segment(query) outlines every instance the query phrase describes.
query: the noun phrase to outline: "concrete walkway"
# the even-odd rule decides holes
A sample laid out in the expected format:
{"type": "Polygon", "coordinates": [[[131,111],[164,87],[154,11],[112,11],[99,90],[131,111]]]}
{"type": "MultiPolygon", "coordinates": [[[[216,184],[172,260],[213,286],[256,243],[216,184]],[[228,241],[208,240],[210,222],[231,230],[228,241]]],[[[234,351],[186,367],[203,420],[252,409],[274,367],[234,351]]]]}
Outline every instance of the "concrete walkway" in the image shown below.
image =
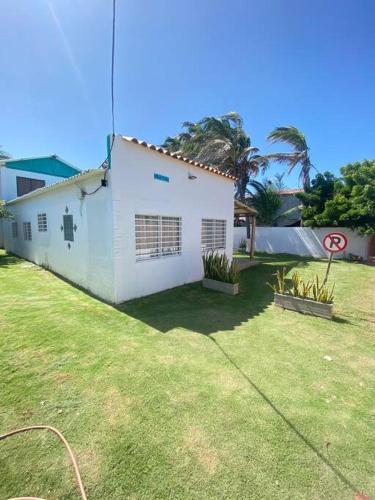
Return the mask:
{"type": "Polygon", "coordinates": [[[234,262],[235,262],[239,269],[239,271],[246,269],[255,265],[258,263],[255,259],[246,258],[238,257],[233,257],[234,262]]]}

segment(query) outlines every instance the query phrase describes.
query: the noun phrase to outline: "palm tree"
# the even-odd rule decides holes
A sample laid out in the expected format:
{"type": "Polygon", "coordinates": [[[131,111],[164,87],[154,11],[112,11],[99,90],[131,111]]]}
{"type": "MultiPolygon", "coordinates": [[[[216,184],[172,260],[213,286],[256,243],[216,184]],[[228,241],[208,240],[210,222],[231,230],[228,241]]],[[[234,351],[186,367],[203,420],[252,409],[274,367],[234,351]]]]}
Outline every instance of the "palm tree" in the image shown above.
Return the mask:
{"type": "Polygon", "coordinates": [[[3,150],[1,149],[1,145],[0,148],[0,161],[3,160],[9,159],[10,157],[10,155],[3,150]]]}
{"type": "Polygon", "coordinates": [[[214,166],[220,170],[237,178],[235,197],[244,202],[248,183],[251,176],[257,175],[260,171],[264,172],[268,165],[268,160],[259,154],[259,149],[251,145],[251,140],[244,130],[242,119],[238,113],[231,112],[218,118],[214,117],[205,117],[196,123],[188,122],[183,123],[184,132],[174,137],[168,137],[162,146],[173,152],[178,152],[194,160],[214,166]]]}
{"type": "Polygon", "coordinates": [[[286,163],[288,167],[288,175],[298,165],[300,165],[300,169],[299,178],[302,182],[304,189],[310,187],[310,169],[314,168],[310,160],[309,153],[309,149],[304,134],[295,127],[291,126],[286,127],[277,127],[268,135],[267,139],[272,143],[282,143],[290,145],[293,149],[293,152],[283,153],[273,153],[266,155],[269,161],[275,161],[281,163],[286,163]]]}
{"type": "Polygon", "coordinates": [[[267,225],[271,225],[275,222],[279,210],[281,206],[281,201],[271,181],[259,182],[255,180],[250,180],[249,185],[253,190],[253,192],[249,191],[250,196],[246,199],[246,203],[257,210],[257,218],[259,223],[267,225]]]}

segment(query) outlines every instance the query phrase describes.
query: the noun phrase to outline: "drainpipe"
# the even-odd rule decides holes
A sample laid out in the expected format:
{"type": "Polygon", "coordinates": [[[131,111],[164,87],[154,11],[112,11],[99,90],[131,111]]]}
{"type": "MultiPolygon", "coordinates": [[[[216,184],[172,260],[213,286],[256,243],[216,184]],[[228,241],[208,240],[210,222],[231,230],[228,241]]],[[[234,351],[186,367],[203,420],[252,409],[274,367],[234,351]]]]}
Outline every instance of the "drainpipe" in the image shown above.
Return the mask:
{"type": "Polygon", "coordinates": [[[107,157],[108,169],[111,169],[111,153],[113,145],[114,139],[114,135],[112,134],[108,134],[107,137],[107,157]]]}

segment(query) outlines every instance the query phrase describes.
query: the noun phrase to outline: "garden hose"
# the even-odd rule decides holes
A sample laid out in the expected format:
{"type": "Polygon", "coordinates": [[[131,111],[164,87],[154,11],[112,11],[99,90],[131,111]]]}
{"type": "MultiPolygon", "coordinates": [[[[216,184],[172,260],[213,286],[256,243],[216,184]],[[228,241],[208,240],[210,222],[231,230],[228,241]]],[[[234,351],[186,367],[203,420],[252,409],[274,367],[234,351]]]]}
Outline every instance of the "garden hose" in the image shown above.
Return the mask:
{"type": "MultiPolygon", "coordinates": [[[[14,435],[34,430],[46,430],[50,431],[56,435],[61,441],[64,445],[67,451],[73,466],[74,471],[80,493],[82,500],[87,500],[87,498],[83,484],[81,478],[79,467],[77,461],[71,448],[69,444],[65,438],[56,428],[46,425],[36,425],[34,426],[26,427],[14,430],[6,434],[0,435],[0,441],[14,435]]],[[[8,499],[11,500],[44,500],[38,497],[19,497],[8,499]]]]}

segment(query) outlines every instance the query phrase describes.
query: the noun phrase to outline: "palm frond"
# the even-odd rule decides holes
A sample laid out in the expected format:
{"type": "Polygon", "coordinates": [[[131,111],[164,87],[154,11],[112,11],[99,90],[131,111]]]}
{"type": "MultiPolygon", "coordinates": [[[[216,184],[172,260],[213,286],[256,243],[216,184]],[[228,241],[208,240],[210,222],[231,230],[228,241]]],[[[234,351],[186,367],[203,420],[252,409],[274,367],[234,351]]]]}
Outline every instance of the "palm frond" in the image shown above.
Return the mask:
{"type": "Polygon", "coordinates": [[[298,151],[307,151],[308,149],[304,134],[295,127],[291,126],[285,127],[277,127],[269,134],[267,138],[271,143],[275,143],[282,142],[289,145],[293,147],[298,151]]]}

